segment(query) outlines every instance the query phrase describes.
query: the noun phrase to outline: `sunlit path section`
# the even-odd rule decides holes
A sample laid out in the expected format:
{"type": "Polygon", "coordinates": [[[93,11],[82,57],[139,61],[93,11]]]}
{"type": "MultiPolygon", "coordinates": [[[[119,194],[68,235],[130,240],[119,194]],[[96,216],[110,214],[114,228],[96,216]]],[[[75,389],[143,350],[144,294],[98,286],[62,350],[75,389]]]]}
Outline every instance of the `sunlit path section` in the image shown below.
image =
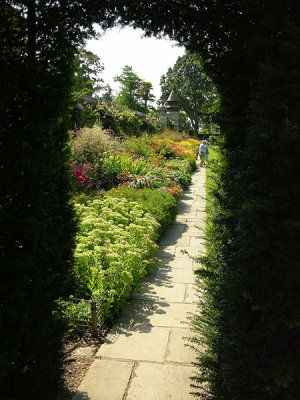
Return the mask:
{"type": "Polygon", "coordinates": [[[192,335],[187,324],[187,315],[195,311],[194,271],[197,267],[194,261],[184,251],[193,256],[205,251],[201,230],[205,225],[205,192],[206,172],[205,168],[199,168],[192,176],[192,184],[184,193],[179,202],[179,212],[175,222],[165,231],[159,250],[160,265],[149,275],[138,293],[134,293],[126,309],[112,328],[80,386],[73,400],[172,400],[186,400],[193,399],[190,379],[194,370],[192,363],[195,359],[195,353],[185,345],[186,341],[182,338],[192,335]]]}

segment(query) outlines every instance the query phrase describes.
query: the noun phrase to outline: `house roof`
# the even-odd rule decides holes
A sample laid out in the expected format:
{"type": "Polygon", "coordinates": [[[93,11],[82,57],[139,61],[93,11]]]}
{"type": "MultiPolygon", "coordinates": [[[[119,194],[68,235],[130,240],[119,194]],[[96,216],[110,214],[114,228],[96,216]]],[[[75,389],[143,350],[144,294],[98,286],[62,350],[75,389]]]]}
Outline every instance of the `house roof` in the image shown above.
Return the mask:
{"type": "Polygon", "coordinates": [[[167,102],[171,101],[173,102],[177,102],[178,100],[176,93],[172,90],[167,100],[167,102]]]}

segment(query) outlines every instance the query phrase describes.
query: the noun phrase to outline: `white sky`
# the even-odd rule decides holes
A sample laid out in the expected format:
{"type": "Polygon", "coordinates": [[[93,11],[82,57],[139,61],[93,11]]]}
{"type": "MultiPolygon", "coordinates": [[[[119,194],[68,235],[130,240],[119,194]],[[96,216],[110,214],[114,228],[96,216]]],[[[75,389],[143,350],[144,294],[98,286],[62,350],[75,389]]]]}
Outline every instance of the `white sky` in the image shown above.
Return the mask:
{"type": "Polygon", "coordinates": [[[117,28],[113,28],[109,30],[98,40],[93,39],[88,41],[86,49],[98,55],[104,65],[104,72],[100,75],[106,85],[108,82],[115,92],[118,88],[118,84],[114,82],[113,77],[121,74],[122,68],[126,65],[132,66],[134,71],[139,77],[145,81],[151,82],[154,88],[153,92],[158,101],[161,94],[159,82],[162,75],[166,73],[169,67],[173,67],[178,57],[184,55],[184,47],[175,47],[176,42],[166,39],[146,38],[142,38],[143,32],[141,29],[134,30],[133,28],[127,27],[123,29],[117,28]]]}

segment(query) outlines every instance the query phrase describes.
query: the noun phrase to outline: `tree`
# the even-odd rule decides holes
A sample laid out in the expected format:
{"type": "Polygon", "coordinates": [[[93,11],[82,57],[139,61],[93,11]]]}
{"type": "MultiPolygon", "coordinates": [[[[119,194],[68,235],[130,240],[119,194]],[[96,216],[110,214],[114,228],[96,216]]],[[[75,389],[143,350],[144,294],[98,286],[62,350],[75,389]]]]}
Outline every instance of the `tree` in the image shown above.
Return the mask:
{"type": "Polygon", "coordinates": [[[72,207],[69,203],[70,183],[67,165],[68,154],[67,148],[69,121],[75,65],[74,57],[77,49],[92,30],[89,15],[82,16],[86,11],[84,3],[69,1],[44,2],[40,1],[8,1],[1,1],[0,26],[0,73],[1,99],[0,103],[1,127],[0,164],[1,168],[0,221],[0,295],[1,299],[0,316],[1,331],[0,350],[0,375],[1,397],[7,399],[40,399],[42,394],[44,400],[57,398],[56,393],[62,369],[61,347],[65,329],[60,319],[56,299],[69,294],[73,283],[73,256],[76,226],[72,207]]]}
{"type": "Polygon", "coordinates": [[[122,73],[114,78],[115,81],[120,83],[121,86],[119,94],[117,97],[118,102],[122,105],[126,106],[134,110],[141,110],[139,102],[139,91],[142,80],[138,76],[133,70],[131,66],[126,65],[122,70],[122,73]]]}
{"type": "Polygon", "coordinates": [[[143,81],[133,70],[131,66],[126,65],[122,70],[122,74],[115,77],[114,80],[120,83],[121,87],[117,100],[120,104],[126,106],[132,110],[141,111],[147,112],[147,108],[148,102],[154,101],[154,95],[150,92],[153,88],[151,83],[143,81]]]}
{"type": "Polygon", "coordinates": [[[99,57],[95,54],[82,48],[81,48],[76,58],[76,69],[74,83],[74,90],[77,94],[87,94],[92,95],[100,91],[103,87],[103,80],[98,76],[103,72],[104,68],[99,57]]]}
{"type": "Polygon", "coordinates": [[[161,77],[160,85],[161,84],[162,97],[167,98],[169,93],[173,90],[176,94],[179,102],[180,109],[185,112],[190,121],[195,134],[198,134],[201,125],[208,122],[212,123],[212,118],[215,113],[218,100],[217,92],[212,82],[205,73],[203,68],[201,59],[198,55],[187,52],[186,54],[178,58],[174,66],[168,69],[167,73],[161,77]]]}
{"type": "Polygon", "coordinates": [[[144,113],[146,114],[148,111],[148,102],[151,102],[155,100],[155,97],[152,93],[151,95],[151,90],[153,90],[153,88],[152,83],[148,82],[142,81],[139,88],[139,94],[140,98],[144,101],[144,113]]]}
{"type": "Polygon", "coordinates": [[[111,104],[114,98],[113,95],[113,91],[110,85],[108,84],[102,88],[102,93],[100,97],[102,101],[104,101],[109,104],[111,104]]]}

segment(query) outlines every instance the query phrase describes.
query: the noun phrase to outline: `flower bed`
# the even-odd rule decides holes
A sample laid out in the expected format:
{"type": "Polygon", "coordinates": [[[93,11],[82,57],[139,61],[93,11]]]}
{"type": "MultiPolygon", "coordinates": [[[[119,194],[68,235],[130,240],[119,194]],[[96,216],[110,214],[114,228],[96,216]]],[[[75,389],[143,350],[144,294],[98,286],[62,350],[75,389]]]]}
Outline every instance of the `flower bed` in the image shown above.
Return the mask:
{"type": "Polygon", "coordinates": [[[88,200],[85,204],[76,203],[75,207],[79,218],[79,229],[75,254],[75,270],[77,286],[76,296],[86,298],[101,297],[105,319],[110,318],[116,312],[123,307],[132,290],[139,286],[143,278],[154,266],[156,259],[157,244],[155,242],[159,233],[159,223],[137,203],[118,198],[88,200]]]}
{"type": "MultiPolygon", "coordinates": [[[[133,289],[137,289],[145,276],[155,264],[156,260],[157,243],[162,232],[174,219],[177,213],[177,200],[191,182],[191,172],[195,167],[195,162],[198,150],[198,142],[187,138],[183,140],[181,136],[176,140],[146,134],[139,138],[129,137],[123,143],[112,140],[113,146],[109,146],[108,134],[100,128],[101,137],[97,138],[97,128],[90,132],[86,129],[86,133],[78,136],[78,144],[74,138],[73,145],[76,150],[70,163],[71,176],[74,182],[74,206],[78,216],[79,228],[75,253],[75,266],[76,288],[73,294],[79,298],[101,298],[102,316],[104,320],[111,319],[124,305],[133,289]],[[92,142],[93,149],[89,149],[85,135],[93,138],[92,142]],[[79,160],[87,160],[81,164],[79,160]]],[[[68,302],[63,305],[68,309],[68,302]]]]}

